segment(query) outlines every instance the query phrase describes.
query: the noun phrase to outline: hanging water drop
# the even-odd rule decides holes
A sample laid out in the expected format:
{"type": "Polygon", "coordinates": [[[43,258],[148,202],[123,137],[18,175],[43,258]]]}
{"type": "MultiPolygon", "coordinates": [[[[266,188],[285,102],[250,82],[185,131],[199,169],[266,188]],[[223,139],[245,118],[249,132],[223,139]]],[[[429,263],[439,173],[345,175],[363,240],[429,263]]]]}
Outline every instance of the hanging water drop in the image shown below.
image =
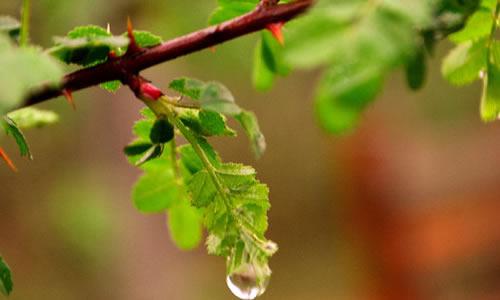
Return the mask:
{"type": "Polygon", "coordinates": [[[254,299],[264,293],[266,289],[269,282],[270,276],[270,272],[265,272],[267,273],[259,277],[257,274],[256,269],[253,264],[245,264],[236,271],[230,274],[226,277],[226,281],[227,285],[233,294],[240,299],[248,300],[254,299]]]}

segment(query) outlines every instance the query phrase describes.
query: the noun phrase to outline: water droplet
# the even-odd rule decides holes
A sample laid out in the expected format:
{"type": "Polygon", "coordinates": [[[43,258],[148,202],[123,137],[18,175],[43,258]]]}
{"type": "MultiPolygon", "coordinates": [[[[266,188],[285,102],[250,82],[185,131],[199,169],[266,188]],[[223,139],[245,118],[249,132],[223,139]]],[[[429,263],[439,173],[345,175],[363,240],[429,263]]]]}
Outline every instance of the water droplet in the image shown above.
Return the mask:
{"type": "Polygon", "coordinates": [[[269,282],[270,277],[270,273],[264,275],[264,277],[259,280],[258,276],[257,276],[255,267],[251,264],[245,264],[238,269],[238,271],[234,272],[226,277],[226,281],[227,285],[233,294],[240,299],[248,300],[254,299],[264,293],[266,289],[269,282]]]}

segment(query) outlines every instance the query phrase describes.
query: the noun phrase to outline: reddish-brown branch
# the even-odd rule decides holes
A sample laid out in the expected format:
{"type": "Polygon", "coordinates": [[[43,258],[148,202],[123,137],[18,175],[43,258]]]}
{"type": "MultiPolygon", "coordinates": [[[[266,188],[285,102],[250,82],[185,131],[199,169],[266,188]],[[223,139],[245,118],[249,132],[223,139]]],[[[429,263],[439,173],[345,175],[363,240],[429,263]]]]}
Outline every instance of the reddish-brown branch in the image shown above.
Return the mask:
{"type": "Polygon", "coordinates": [[[263,29],[270,23],[285,22],[303,13],[314,4],[314,0],[298,0],[291,3],[264,7],[260,6],[250,13],[225,22],[221,24],[213,26],[173,39],[152,48],[142,49],[138,52],[115,59],[94,67],[84,69],[68,74],[63,78],[61,86],[57,88],[46,86],[34,91],[22,106],[29,106],[61,95],[63,90],[77,91],[86,88],[105,82],[113,80],[125,80],[124,76],[130,73],[134,74],[153,66],[176,58],[185,55],[220,44],[232,39],[263,29]]]}

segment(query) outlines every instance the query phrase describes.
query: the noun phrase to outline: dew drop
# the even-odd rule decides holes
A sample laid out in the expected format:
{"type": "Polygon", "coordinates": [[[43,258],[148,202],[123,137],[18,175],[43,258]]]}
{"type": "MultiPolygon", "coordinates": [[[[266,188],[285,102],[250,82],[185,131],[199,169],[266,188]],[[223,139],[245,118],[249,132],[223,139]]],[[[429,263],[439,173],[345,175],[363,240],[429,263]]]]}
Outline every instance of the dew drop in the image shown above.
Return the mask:
{"type": "Polygon", "coordinates": [[[264,293],[267,287],[270,278],[270,274],[266,275],[259,281],[255,268],[252,264],[246,264],[239,268],[237,272],[234,272],[226,277],[226,281],[227,285],[233,294],[240,299],[248,300],[250,299],[254,299],[264,293]]]}

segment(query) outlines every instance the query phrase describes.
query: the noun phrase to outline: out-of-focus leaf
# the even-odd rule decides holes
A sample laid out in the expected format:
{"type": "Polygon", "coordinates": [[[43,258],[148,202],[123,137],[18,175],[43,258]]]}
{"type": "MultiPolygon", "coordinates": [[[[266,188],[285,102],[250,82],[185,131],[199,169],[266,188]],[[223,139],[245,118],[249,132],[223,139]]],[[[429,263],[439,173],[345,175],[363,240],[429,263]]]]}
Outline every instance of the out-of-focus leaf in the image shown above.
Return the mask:
{"type": "Polygon", "coordinates": [[[383,81],[383,77],[378,69],[369,69],[362,65],[353,65],[349,67],[332,67],[321,81],[316,94],[316,114],[322,126],[328,131],[332,133],[339,134],[344,133],[352,129],[356,124],[361,114],[366,107],[374,98],[381,89],[383,81]]]}
{"type": "Polygon", "coordinates": [[[138,210],[144,213],[152,213],[164,211],[169,208],[178,201],[181,194],[180,188],[176,183],[172,170],[168,169],[155,169],[154,171],[150,170],[140,177],[137,183],[134,185],[132,197],[135,205],[138,210]]]}
{"type": "Polygon", "coordinates": [[[445,58],[442,65],[442,72],[445,78],[453,84],[458,85],[463,85],[468,84],[479,78],[479,75],[481,71],[486,69],[487,59],[486,40],[483,40],[475,42],[468,41],[460,44],[453,49],[445,58]]]}
{"type": "Polygon", "coordinates": [[[485,74],[483,92],[481,103],[481,118],[486,122],[497,120],[500,115],[500,69],[494,65],[490,65],[488,68],[487,74],[485,74]]]}
{"type": "Polygon", "coordinates": [[[9,267],[0,255],[0,291],[3,295],[8,296],[12,291],[13,285],[11,277],[11,272],[9,267]]]}
{"type": "Polygon", "coordinates": [[[33,107],[29,107],[21,109],[12,112],[8,114],[8,117],[15,122],[19,128],[25,129],[36,128],[40,128],[49,125],[53,124],[59,121],[59,117],[56,113],[51,111],[38,109],[33,107]]]}
{"type": "Polygon", "coordinates": [[[21,48],[13,47],[7,37],[0,35],[0,116],[19,106],[21,102],[27,95],[32,88],[42,84],[57,85],[63,75],[62,67],[54,60],[50,57],[40,52],[39,49],[25,47],[21,48]]]}
{"type": "Polygon", "coordinates": [[[252,149],[257,157],[260,157],[264,152],[266,148],[266,143],[265,138],[261,131],[256,117],[253,112],[243,110],[243,111],[234,118],[240,123],[251,142],[252,149]]]}
{"type": "Polygon", "coordinates": [[[468,20],[465,27],[460,31],[453,34],[449,36],[452,41],[456,43],[460,43],[471,40],[478,40],[489,36],[492,26],[493,22],[492,13],[489,9],[482,7],[471,16],[468,20]]]}
{"type": "Polygon", "coordinates": [[[11,16],[7,16],[1,15],[0,18],[0,34],[4,33],[5,34],[9,35],[13,40],[17,40],[18,36],[19,37],[21,25],[19,21],[11,16]]]}
{"type": "Polygon", "coordinates": [[[425,52],[422,46],[415,54],[413,58],[409,60],[406,66],[406,77],[408,85],[411,89],[416,90],[420,89],[424,85],[426,74],[426,61],[425,52]]]}
{"type": "Polygon", "coordinates": [[[168,210],[168,226],[171,238],[180,249],[189,250],[194,248],[199,245],[202,237],[201,222],[202,220],[197,209],[191,206],[184,198],[179,204],[174,206],[168,210]]]}

